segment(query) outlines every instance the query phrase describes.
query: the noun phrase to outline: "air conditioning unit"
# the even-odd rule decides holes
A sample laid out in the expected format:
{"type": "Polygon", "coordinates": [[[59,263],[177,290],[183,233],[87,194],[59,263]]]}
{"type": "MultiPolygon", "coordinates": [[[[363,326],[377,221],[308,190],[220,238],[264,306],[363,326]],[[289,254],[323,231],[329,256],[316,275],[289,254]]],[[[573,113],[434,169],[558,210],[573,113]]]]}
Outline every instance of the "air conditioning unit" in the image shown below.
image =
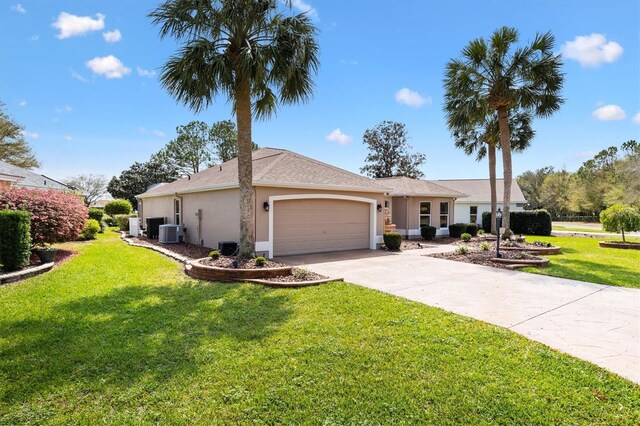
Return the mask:
{"type": "Polygon", "coordinates": [[[130,218],[129,221],[129,234],[133,237],[138,237],[140,233],[140,219],[138,218],[130,218]]]}
{"type": "Polygon", "coordinates": [[[179,239],[181,232],[180,225],[169,224],[165,225],[159,225],[159,235],[158,239],[160,243],[179,243],[179,239]]]}

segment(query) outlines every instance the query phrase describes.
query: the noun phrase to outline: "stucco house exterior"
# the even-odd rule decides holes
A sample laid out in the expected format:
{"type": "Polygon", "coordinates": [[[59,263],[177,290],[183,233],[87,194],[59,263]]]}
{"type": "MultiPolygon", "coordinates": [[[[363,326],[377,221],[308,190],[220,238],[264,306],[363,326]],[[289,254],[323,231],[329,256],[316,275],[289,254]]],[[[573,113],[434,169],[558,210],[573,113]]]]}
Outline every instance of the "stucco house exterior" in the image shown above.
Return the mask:
{"type": "Polygon", "coordinates": [[[74,189],[62,183],[48,177],[11,164],[4,161],[0,161],[0,187],[15,186],[33,189],[50,189],[62,191],[69,191],[74,189]]]}
{"type": "Polygon", "coordinates": [[[420,227],[427,225],[437,227],[436,236],[449,235],[448,226],[454,222],[456,207],[456,200],[467,195],[432,181],[403,177],[379,178],[375,181],[391,189],[390,194],[391,202],[389,206],[391,210],[392,223],[396,225],[396,231],[408,238],[417,237],[421,235],[420,227]]]}
{"type": "MultiPolygon", "coordinates": [[[[455,202],[455,210],[454,221],[457,223],[476,223],[480,224],[482,221],[482,213],[486,211],[491,212],[490,179],[458,179],[456,180],[441,180],[435,181],[439,184],[457,191],[467,194],[467,197],[457,199],[455,202]]],[[[510,211],[522,211],[527,202],[516,180],[512,179],[510,211]]],[[[497,207],[503,208],[504,183],[503,179],[496,179],[497,207]]]]}
{"type": "MultiPolygon", "coordinates": [[[[374,249],[381,243],[384,230],[383,207],[389,190],[373,180],[286,150],[263,148],[253,152],[253,181],[255,193],[256,252],[270,257],[297,254],[356,249],[374,249]]],[[[186,230],[184,238],[186,242],[212,247],[223,241],[239,241],[239,192],[237,158],[174,182],[156,186],[139,196],[139,216],[144,220],[150,217],[165,217],[168,223],[183,225],[186,230]]]]}

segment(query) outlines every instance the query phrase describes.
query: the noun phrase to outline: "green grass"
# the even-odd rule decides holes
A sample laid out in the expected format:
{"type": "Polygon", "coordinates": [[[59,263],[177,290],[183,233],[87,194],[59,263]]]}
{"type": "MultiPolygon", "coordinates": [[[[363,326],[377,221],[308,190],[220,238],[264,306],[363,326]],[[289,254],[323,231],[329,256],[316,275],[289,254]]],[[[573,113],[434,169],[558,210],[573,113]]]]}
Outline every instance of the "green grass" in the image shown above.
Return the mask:
{"type": "Polygon", "coordinates": [[[0,424],[236,424],[240,423],[289,424],[636,424],[640,421],[640,387],[591,364],[554,351],[501,328],[349,284],[338,283],[302,289],[270,289],[256,285],[221,284],[196,281],[184,276],[179,265],[156,253],[122,244],[112,232],[94,242],[74,245],[82,253],[49,274],[0,288],[0,424]]]}
{"type": "Polygon", "coordinates": [[[575,232],[596,233],[605,233],[608,231],[604,231],[600,228],[575,227],[571,227],[560,225],[553,225],[552,228],[553,230],[570,231],[575,232]]]}
{"type": "MultiPolygon", "coordinates": [[[[550,263],[548,268],[524,268],[523,271],[602,284],[640,288],[640,251],[627,249],[602,248],[598,246],[598,241],[621,241],[621,238],[599,238],[561,237],[552,236],[548,237],[529,236],[525,239],[530,242],[538,240],[551,243],[562,248],[562,253],[558,255],[548,256],[550,263]]],[[[627,241],[640,241],[640,238],[627,238],[627,241]]]]}

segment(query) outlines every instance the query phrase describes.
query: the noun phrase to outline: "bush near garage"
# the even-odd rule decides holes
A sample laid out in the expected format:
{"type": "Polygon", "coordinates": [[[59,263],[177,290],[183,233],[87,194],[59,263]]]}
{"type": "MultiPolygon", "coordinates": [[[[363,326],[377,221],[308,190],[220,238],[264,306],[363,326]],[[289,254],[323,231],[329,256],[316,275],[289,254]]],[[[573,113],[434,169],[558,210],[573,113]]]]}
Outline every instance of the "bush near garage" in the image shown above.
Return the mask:
{"type": "Polygon", "coordinates": [[[435,237],[437,232],[437,228],[432,226],[426,225],[422,226],[420,230],[422,238],[426,240],[431,240],[435,237]]]}
{"type": "Polygon", "coordinates": [[[400,249],[402,242],[402,238],[401,234],[397,233],[385,233],[383,236],[383,240],[385,245],[388,250],[392,251],[396,251],[400,249]]]}

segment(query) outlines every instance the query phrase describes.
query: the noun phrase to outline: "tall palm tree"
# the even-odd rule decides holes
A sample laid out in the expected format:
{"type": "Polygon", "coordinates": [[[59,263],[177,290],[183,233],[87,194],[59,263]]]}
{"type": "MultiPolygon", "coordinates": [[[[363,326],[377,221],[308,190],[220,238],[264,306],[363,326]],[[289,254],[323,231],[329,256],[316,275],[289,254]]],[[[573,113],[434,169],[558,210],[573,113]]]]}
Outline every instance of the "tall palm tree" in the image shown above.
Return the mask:
{"type": "Polygon", "coordinates": [[[278,11],[278,0],[167,0],[149,14],[154,24],[159,26],[161,39],[170,35],[183,45],[177,54],[171,57],[163,67],[160,77],[162,84],[176,100],[199,112],[211,105],[216,97],[223,97],[232,104],[238,128],[238,173],[240,193],[240,257],[251,257],[255,249],[255,196],[252,183],[252,118],[266,118],[274,113],[279,103],[293,104],[309,100],[313,92],[313,77],[319,66],[318,45],[315,39],[317,30],[306,14],[288,16],[278,11]]]}
{"type": "Polygon", "coordinates": [[[538,117],[545,118],[550,116],[559,109],[564,100],[560,96],[565,76],[561,71],[562,62],[559,55],[554,53],[554,36],[550,33],[538,34],[530,44],[519,47],[514,46],[518,41],[518,32],[515,28],[503,27],[494,32],[489,42],[481,38],[473,40],[462,50],[462,59],[453,59],[447,65],[444,83],[445,89],[445,110],[449,126],[462,128],[466,125],[473,126],[483,122],[490,112],[497,112],[504,173],[504,197],[503,202],[504,216],[504,228],[509,228],[509,210],[511,199],[512,169],[509,129],[509,110],[518,109],[538,117]]]}
{"type": "MultiPolygon", "coordinates": [[[[480,161],[488,155],[489,166],[491,205],[491,232],[496,233],[497,192],[496,187],[496,148],[500,148],[499,143],[500,139],[499,126],[497,114],[493,113],[487,116],[484,121],[477,126],[470,126],[466,124],[462,127],[450,127],[454,138],[454,143],[456,147],[464,150],[467,155],[476,154],[476,161],[480,161]]],[[[532,119],[530,114],[521,111],[509,110],[511,148],[517,152],[521,152],[528,148],[536,133],[531,126],[532,119]]]]}

